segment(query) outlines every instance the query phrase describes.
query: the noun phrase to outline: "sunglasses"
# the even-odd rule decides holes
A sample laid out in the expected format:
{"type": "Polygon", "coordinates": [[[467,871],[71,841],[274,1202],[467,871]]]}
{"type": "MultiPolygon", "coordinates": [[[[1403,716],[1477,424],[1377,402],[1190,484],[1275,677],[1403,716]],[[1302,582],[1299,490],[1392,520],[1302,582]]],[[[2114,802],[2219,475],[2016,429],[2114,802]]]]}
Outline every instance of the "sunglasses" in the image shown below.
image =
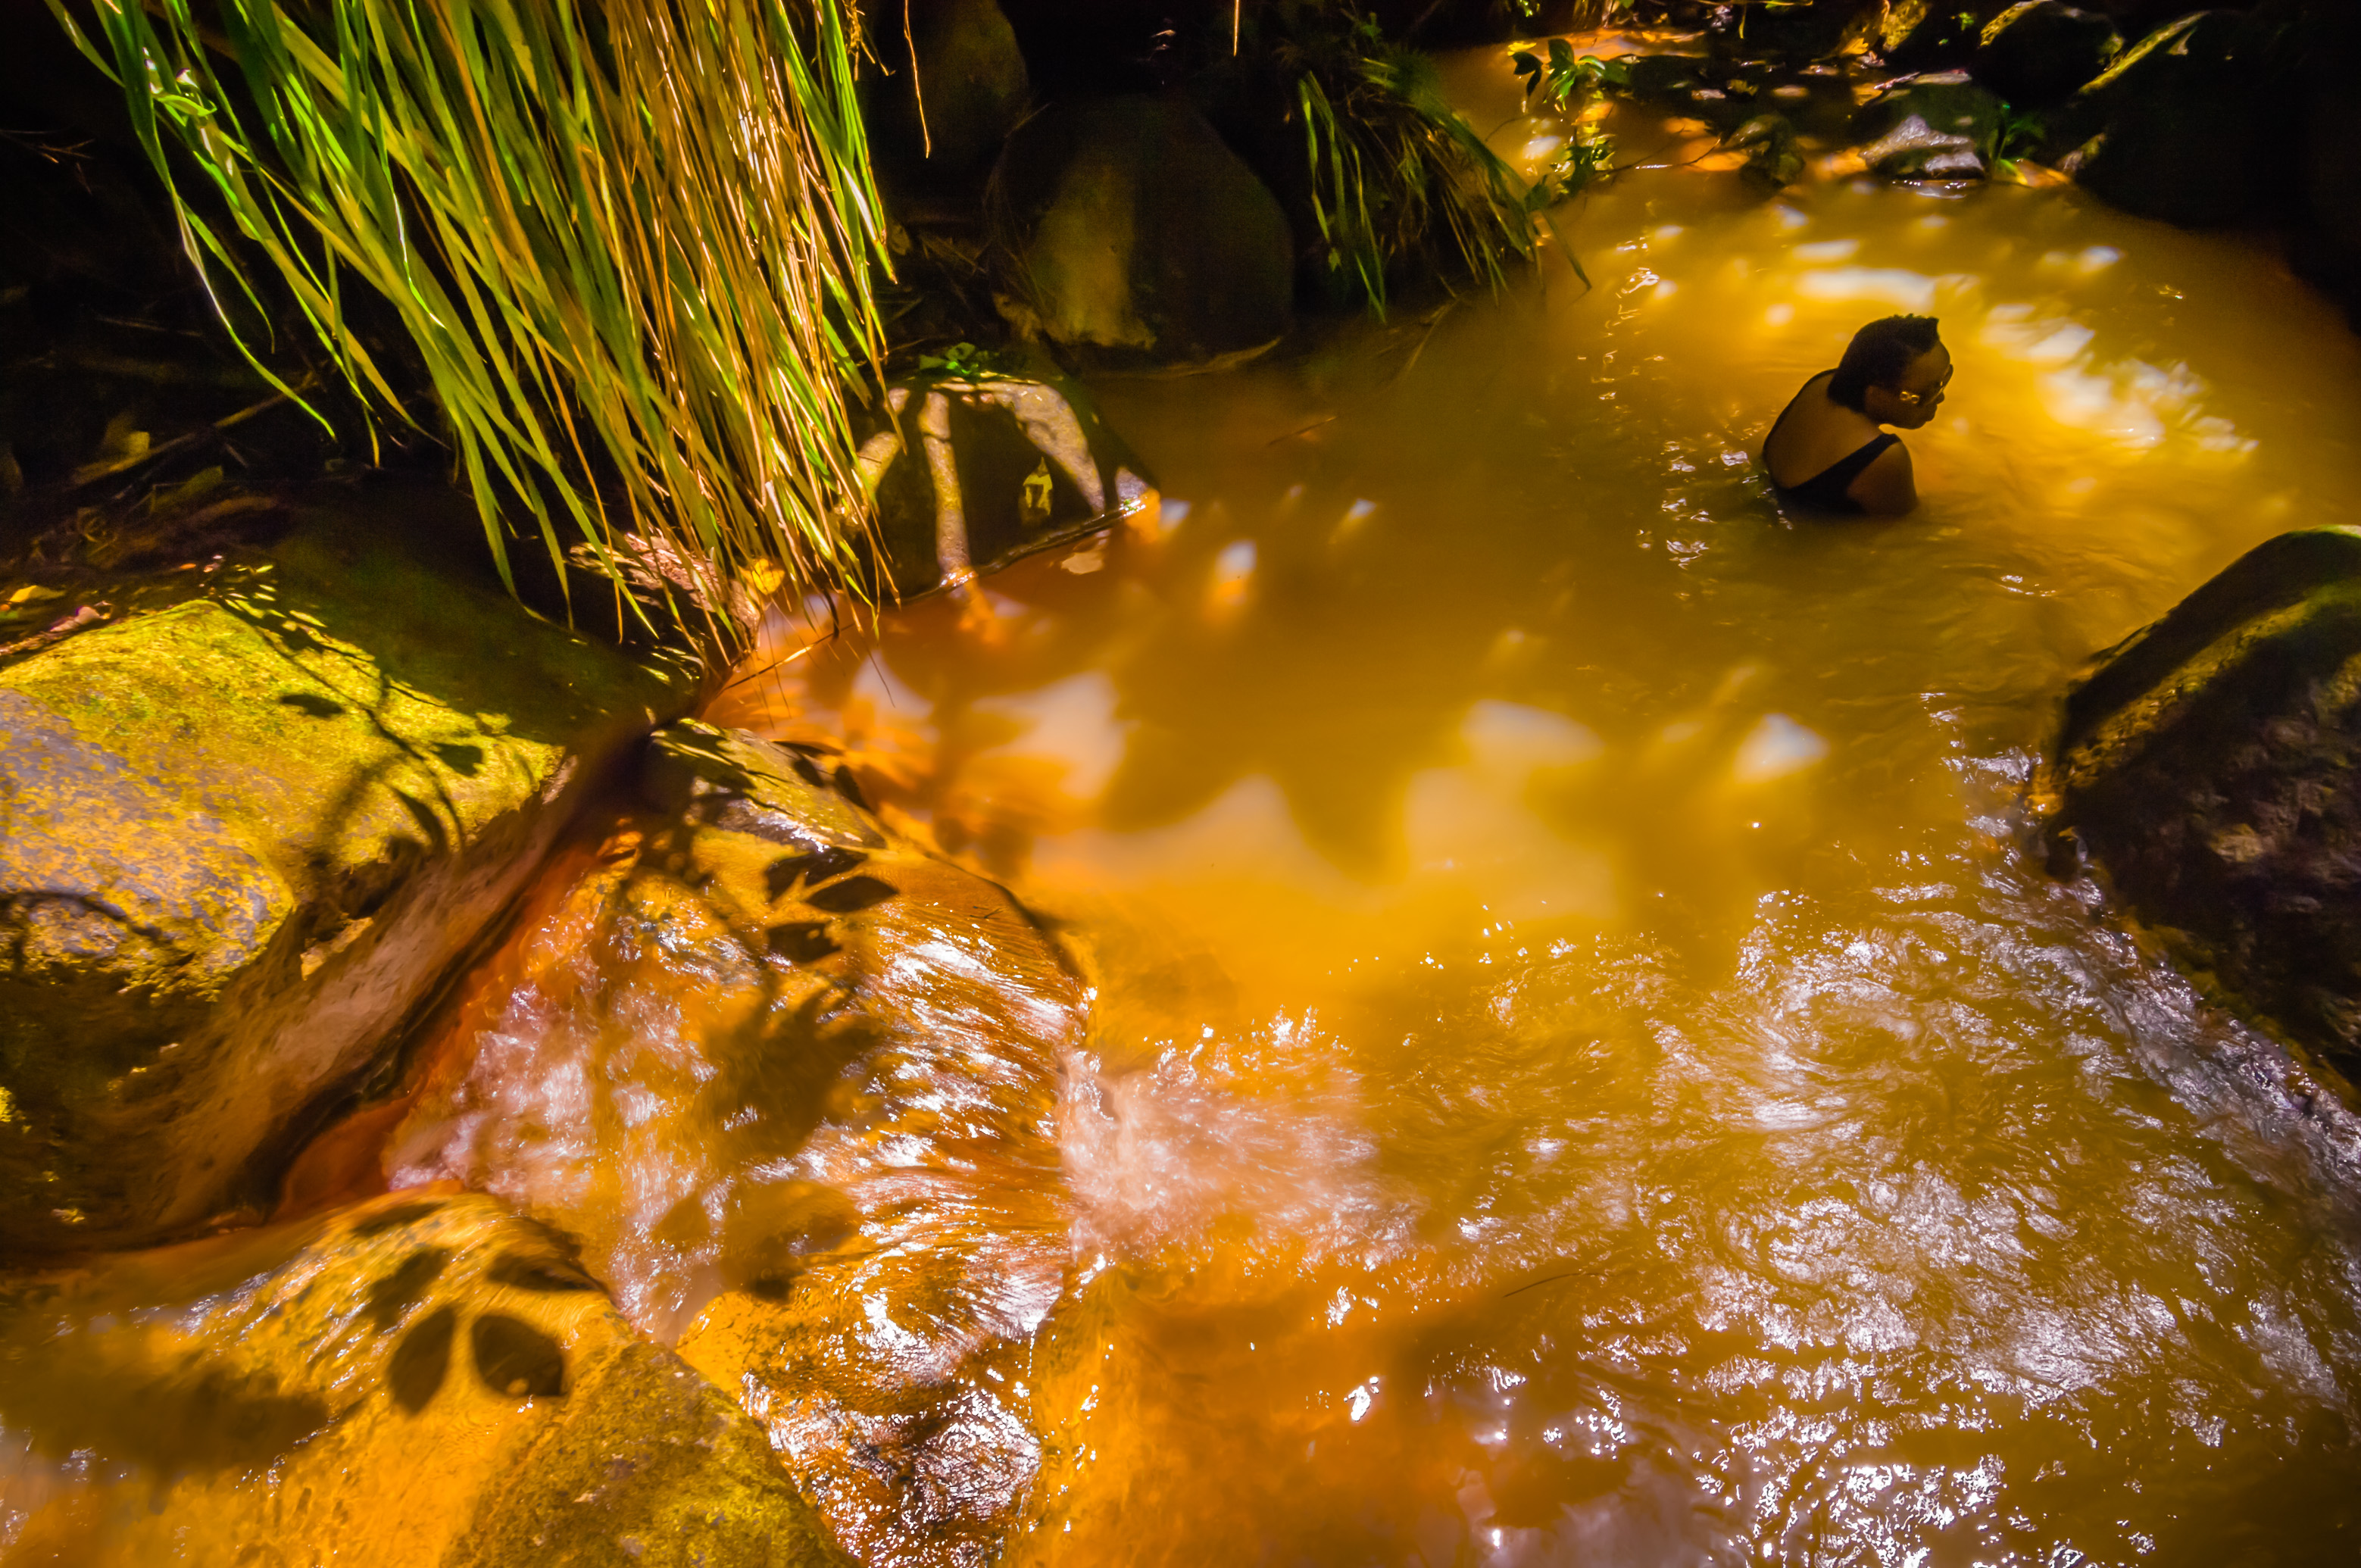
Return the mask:
{"type": "Polygon", "coordinates": [[[1957,367],[1953,366],[1947,368],[1934,388],[1925,393],[1896,389],[1895,396],[1902,401],[1914,405],[1922,403],[1940,394],[1949,384],[1957,367]]]}

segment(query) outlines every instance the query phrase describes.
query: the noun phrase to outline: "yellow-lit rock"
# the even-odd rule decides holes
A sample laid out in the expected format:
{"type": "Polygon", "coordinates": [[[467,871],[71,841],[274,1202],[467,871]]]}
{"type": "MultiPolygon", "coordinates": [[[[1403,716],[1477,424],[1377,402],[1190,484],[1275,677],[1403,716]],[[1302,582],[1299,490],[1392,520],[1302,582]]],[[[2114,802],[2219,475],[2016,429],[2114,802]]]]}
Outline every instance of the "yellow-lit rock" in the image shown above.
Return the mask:
{"type": "Polygon", "coordinates": [[[12,1279],[0,1294],[0,1564],[69,1563],[92,1568],[172,1563],[452,1568],[532,1563],[791,1565],[840,1563],[752,1422],[676,1356],[639,1339],[547,1232],[489,1198],[437,1191],[397,1194],[327,1217],[107,1260],[83,1271],[12,1279]]]}
{"type": "Polygon", "coordinates": [[[1055,1135],[1060,1065],[1082,1037],[1085,995],[1047,931],[1000,886],[892,838],[796,753],[702,725],[680,724],[653,741],[642,789],[653,807],[554,875],[523,915],[516,938],[464,989],[385,1158],[395,1183],[446,1178],[496,1191],[582,1242],[584,1262],[652,1335],[689,1334],[684,1350],[753,1413],[842,1546],[868,1561],[948,1567],[996,1561],[1030,1508],[1044,1456],[1016,1381],[1072,1270],[1069,1201],[1055,1135]]]}

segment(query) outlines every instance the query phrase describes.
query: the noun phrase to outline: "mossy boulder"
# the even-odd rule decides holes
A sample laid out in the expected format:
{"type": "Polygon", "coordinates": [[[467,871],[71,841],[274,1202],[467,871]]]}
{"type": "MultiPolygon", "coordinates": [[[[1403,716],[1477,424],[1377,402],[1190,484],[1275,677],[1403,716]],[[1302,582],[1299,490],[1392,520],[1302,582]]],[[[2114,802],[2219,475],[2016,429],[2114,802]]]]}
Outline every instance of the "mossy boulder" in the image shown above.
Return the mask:
{"type": "Polygon", "coordinates": [[[533,620],[500,594],[453,579],[381,535],[314,513],[268,552],[247,553],[202,576],[181,603],[79,634],[0,670],[0,1246],[34,1253],[143,1243],[187,1231],[254,1197],[308,1109],[372,1068],[416,1004],[508,904],[594,779],[639,734],[686,705],[689,679],[533,620]]]}
{"type": "Polygon", "coordinates": [[[15,1457],[0,1489],[0,1518],[18,1516],[12,1544],[26,1559],[121,1568],[167,1562],[259,1564],[363,1560],[377,1568],[480,1568],[530,1563],[725,1568],[818,1568],[843,1563],[752,1420],[676,1356],[638,1338],[555,1236],[486,1196],[415,1192],[392,1195],[327,1216],[107,1259],[94,1267],[0,1283],[0,1436],[15,1457]]]}
{"type": "Polygon", "coordinates": [[[685,1336],[682,1354],[752,1411],[840,1543],[863,1559],[939,1568],[994,1561],[1024,1525],[1042,1453],[1020,1383],[1035,1332],[1062,1299],[1071,1271],[1071,1204],[1055,1134],[1062,1062],[1082,1044],[1087,998],[1058,944],[1006,891],[887,830],[825,756],[686,721],[652,738],[640,778],[646,810],[631,813],[454,999],[466,1027],[435,1045],[384,1160],[401,1182],[437,1174],[495,1189],[582,1242],[584,1260],[645,1327],[685,1336]]]}
{"type": "Polygon", "coordinates": [[[2212,975],[2229,997],[2349,1084],[2361,1080],[2361,530],[2338,527],[2287,533],[2250,552],[2157,622],[2109,652],[2068,699],[2046,786],[2055,804],[2049,826],[2056,855],[2070,864],[2079,845],[2121,896],[2196,970],[2212,975]]]}
{"type": "Polygon", "coordinates": [[[862,477],[876,502],[883,573],[904,598],[947,586],[1116,521],[1142,506],[1149,486],[1144,466],[1098,417],[1086,395],[1076,383],[979,375],[903,382],[890,387],[860,432],[862,477]]]}
{"type": "Polygon", "coordinates": [[[996,246],[1007,258],[1000,278],[999,308],[1019,333],[1049,342],[1083,367],[1191,367],[1235,360],[1269,346],[1292,327],[1293,256],[1289,223],[1279,201],[1186,98],[1174,93],[1135,93],[1060,104],[1026,123],[1008,139],[994,173],[991,211],[996,246]]]}

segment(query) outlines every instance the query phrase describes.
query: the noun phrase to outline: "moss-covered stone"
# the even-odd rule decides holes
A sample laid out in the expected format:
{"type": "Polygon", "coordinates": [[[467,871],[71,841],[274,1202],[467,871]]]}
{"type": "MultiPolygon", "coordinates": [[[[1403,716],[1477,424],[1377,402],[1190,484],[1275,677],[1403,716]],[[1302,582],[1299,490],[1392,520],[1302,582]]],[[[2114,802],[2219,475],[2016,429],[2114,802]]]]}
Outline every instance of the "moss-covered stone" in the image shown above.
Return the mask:
{"type": "Polygon", "coordinates": [[[181,603],[82,633],[0,671],[0,1245],[39,1251],[153,1241],[247,1200],[293,1124],[319,1096],[369,1069],[413,1006],[507,904],[592,779],[631,738],[686,706],[690,680],[532,619],[509,600],[439,573],[397,543],[317,514],[273,548],[232,562],[181,603]]]}
{"type": "Polygon", "coordinates": [[[304,1223],[117,1257],[91,1271],[14,1279],[0,1290],[0,1437],[11,1462],[0,1489],[0,1517],[19,1516],[13,1546],[26,1560],[113,1565],[367,1562],[374,1568],[474,1568],[522,1563],[798,1568],[841,1563],[751,1420],[675,1355],[638,1339],[550,1234],[483,1196],[408,1192],[304,1223]]]}
{"type": "Polygon", "coordinates": [[[2192,965],[2336,1077],[2361,1081],[2361,529],[2331,528],[2284,534],[2249,553],[2158,621],[2112,651],[2069,698],[2047,785],[2056,803],[2050,828],[2061,859],[2080,841],[2122,896],[2192,965]]]}

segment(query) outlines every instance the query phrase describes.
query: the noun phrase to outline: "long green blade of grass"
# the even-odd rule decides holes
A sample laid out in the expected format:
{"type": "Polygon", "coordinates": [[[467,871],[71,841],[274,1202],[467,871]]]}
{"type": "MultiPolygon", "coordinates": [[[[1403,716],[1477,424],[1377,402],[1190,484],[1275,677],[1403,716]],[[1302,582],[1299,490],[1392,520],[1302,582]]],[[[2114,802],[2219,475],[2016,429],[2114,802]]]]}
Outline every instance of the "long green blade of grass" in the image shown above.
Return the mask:
{"type": "Polygon", "coordinates": [[[221,0],[204,21],[181,0],[49,0],[82,48],[124,86],[137,133],[173,194],[187,249],[212,286],[255,295],[249,268],[272,272],[338,368],[366,400],[401,413],[391,376],[351,330],[345,303],[356,280],[390,301],[423,364],[501,574],[509,576],[507,513],[521,503],[554,559],[577,536],[609,566],[626,532],[679,565],[714,603],[746,567],[774,561],[791,583],[829,585],[851,579],[866,520],[846,391],[883,351],[869,269],[884,265],[883,220],[854,97],[855,28],[841,0],[619,0],[593,9],[565,0],[221,0]],[[192,201],[177,181],[192,168],[218,200],[192,201]],[[598,477],[615,481],[623,515],[610,513],[598,477]]]}

